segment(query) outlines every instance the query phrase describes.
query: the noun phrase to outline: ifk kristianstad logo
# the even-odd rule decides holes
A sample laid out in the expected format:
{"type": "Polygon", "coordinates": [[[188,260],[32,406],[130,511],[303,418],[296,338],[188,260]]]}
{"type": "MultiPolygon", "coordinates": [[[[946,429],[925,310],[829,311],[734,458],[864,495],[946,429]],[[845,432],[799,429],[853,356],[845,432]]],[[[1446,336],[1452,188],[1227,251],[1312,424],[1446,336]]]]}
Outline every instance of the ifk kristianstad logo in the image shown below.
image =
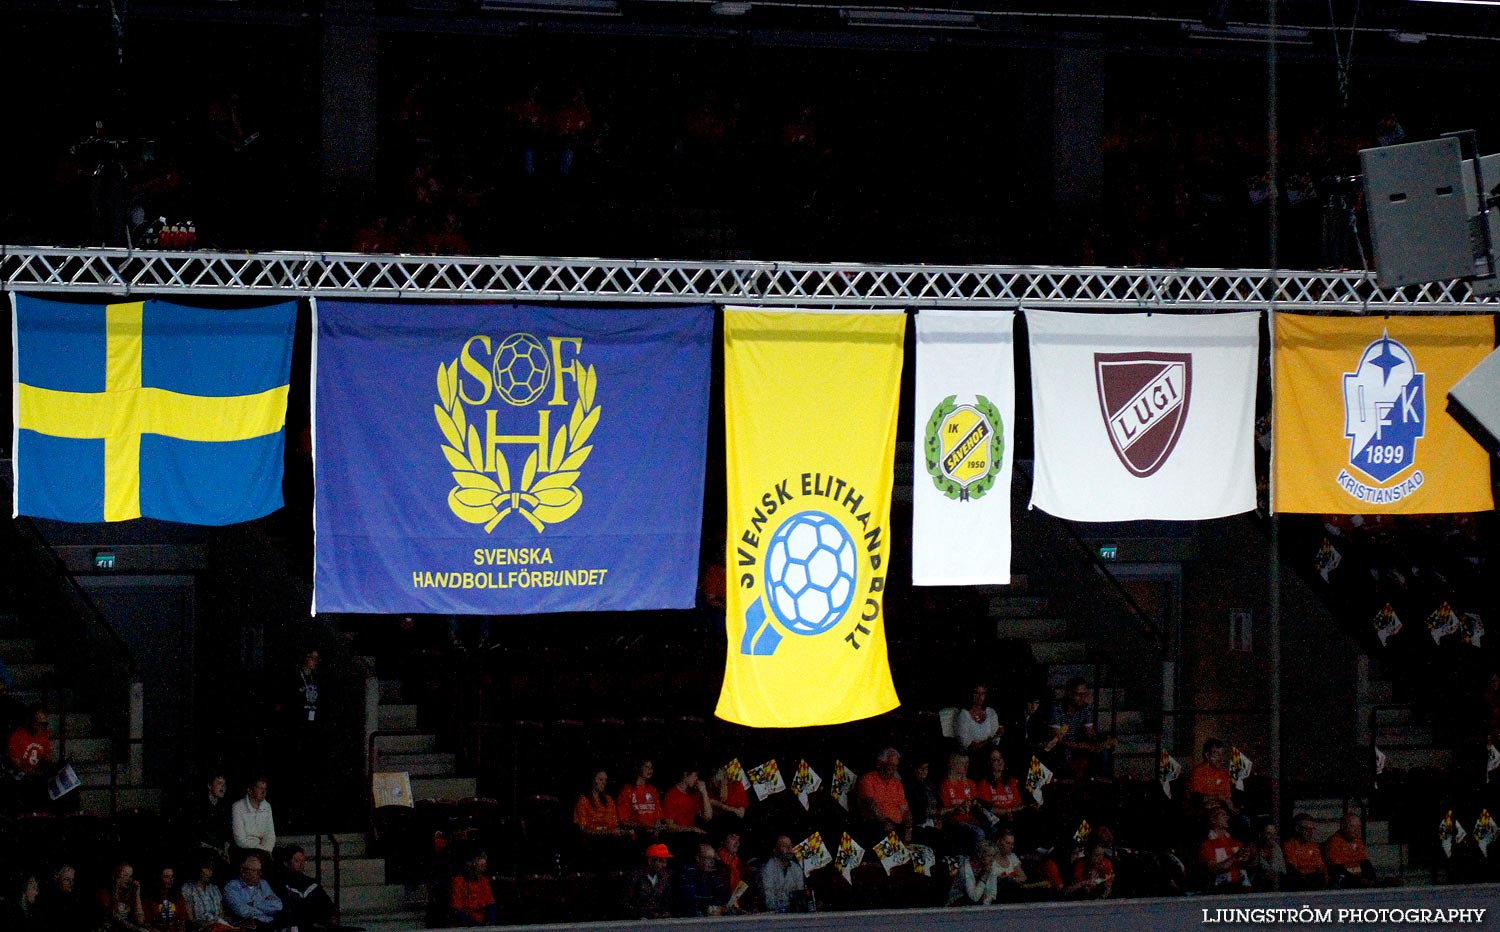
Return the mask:
{"type": "Polygon", "coordinates": [[[583,341],[580,337],[550,336],[543,339],[528,333],[513,333],[496,342],[484,334],[470,336],[455,359],[438,367],[439,402],[433,409],[445,443],[441,446],[455,484],[448,493],[448,505],[457,518],[491,532],[507,517],[516,513],[540,532],[575,515],[584,503],[578,479],[593,448],[589,442],[603,410],[596,400],[597,377],[594,366],[582,362],[583,341]],[[566,412],[567,420],[553,428],[553,415],[566,412]],[[512,456],[521,465],[519,476],[512,474],[512,456]]]}
{"type": "Polygon", "coordinates": [[[1336,482],[1351,497],[1369,504],[1391,504],[1407,496],[1421,486],[1425,478],[1416,465],[1417,442],[1425,434],[1425,374],[1418,371],[1413,356],[1404,345],[1385,334],[1364,348],[1354,371],[1343,374],[1345,421],[1344,435],[1350,442],[1347,468],[1340,469],[1336,482]],[[1391,481],[1410,468],[1413,473],[1398,482],[1391,481]],[[1367,477],[1368,483],[1353,473],[1367,477]]]}
{"type": "Polygon", "coordinates": [[[1120,461],[1135,477],[1144,478],[1152,476],[1166,463],[1180,438],[1189,408],[1192,378],[1192,354],[1136,352],[1134,353],[1094,353],[1097,390],[1101,411],[1112,447],[1120,461]]]}
{"type": "Polygon", "coordinates": [[[956,396],[947,396],[932,412],[925,432],[925,457],[927,468],[937,489],[950,499],[965,501],[982,497],[993,485],[1001,464],[1004,450],[1003,425],[999,410],[986,397],[978,395],[974,404],[956,405],[956,396]]]}
{"type": "Polygon", "coordinates": [[[802,473],[799,478],[779,481],[761,497],[736,545],[740,587],[751,591],[740,652],[749,656],[771,656],[787,633],[808,637],[842,633],[842,640],[858,650],[879,618],[884,576],[877,574],[881,566],[881,528],[871,525],[872,512],[865,508],[865,496],[841,478],[819,473],[802,473]],[[815,504],[798,501],[811,496],[829,500],[815,504]],[[778,514],[786,515],[773,530],[772,518],[778,514]],[[862,593],[866,597],[857,615],[854,610],[862,593]],[[830,513],[847,511],[847,517],[830,513]],[[861,572],[862,562],[870,572],[861,572]]]}

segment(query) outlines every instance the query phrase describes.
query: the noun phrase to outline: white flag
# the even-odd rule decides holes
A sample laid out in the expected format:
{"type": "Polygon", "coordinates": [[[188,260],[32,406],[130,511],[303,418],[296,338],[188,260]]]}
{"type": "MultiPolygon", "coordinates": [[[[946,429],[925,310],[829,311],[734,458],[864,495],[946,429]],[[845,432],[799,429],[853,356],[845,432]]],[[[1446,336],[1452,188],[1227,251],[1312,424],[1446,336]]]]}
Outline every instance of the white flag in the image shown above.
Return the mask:
{"type": "Polygon", "coordinates": [[[793,848],[793,856],[801,865],[805,875],[810,873],[833,862],[834,858],[824,842],[820,833],[815,831],[813,834],[793,848]]]}
{"type": "Polygon", "coordinates": [[[1451,857],[1453,847],[1461,843],[1467,836],[1462,826],[1454,819],[1452,811],[1449,810],[1440,824],[1440,843],[1445,856],[1451,857]]]}
{"type": "Polygon", "coordinates": [[[1492,818],[1487,809],[1483,809],[1475,823],[1473,834],[1474,839],[1482,855],[1487,857],[1488,847],[1495,837],[1496,829],[1492,818]]]}
{"type": "Polygon", "coordinates": [[[810,796],[823,786],[821,777],[812,769],[805,759],[799,761],[799,765],[794,773],[791,786],[793,792],[806,811],[810,808],[810,796]]]}
{"type": "Polygon", "coordinates": [[[785,791],[787,787],[785,780],[780,772],[776,761],[772,759],[757,767],[750,768],[745,772],[751,781],[758,800],[763,801],[771,795],[785,791]]]}
{"type": "Polygon", "coordinates": [[[921,311],[916,318],[917,338],[913,496],[912,582],[917,585],[1009,584],[1011,556],[1010,497],[1014,444],[1014,312],[921,311]]]}
{"type": "Polygon", "coordinates": [[[848,833],[844,832],[834,859],[835,865],[847,882],[852,882],[852,870],[862,862],[865,851],[848,833]]]}
{"type": "Polygon", "coordinates": [[[1025,780],[1025,787],[1031,794],[1039,806],[1043,804],[1043,797],[1042,788],[1053,781],[1053,772],[1037,758],[1033,755],[1025,780]]]}
{"type": "Polygon", "coordinates": [[[1158,780],[1166,796],[1170,799],[1172,795],[1171,784],[1181,776],[1182,770],[1181,764],[1164,749],[1159,756],[1158,771],[1158,780]]]}
{"type": "Polygon", "coordinates": [[[1035,433],[1035,479],[1031,505],[1056,516],[1081,521],[1118,521],[1142,519],[1197,520],[1241,513],[1256,508],[1254,460],[1259,314],[1254,312],[1207,315],[1096,314],[1027,310],[1035,433]]]}
{"type": "Polygon", "coordinates": [[[1487,738],[1486,743],[1486,782],[1488,783],[1497,769],[1500,769],[1500,749],[1495,746],[1492,739],[1487,738]]]}
{"type": "Polygon", "coordinates": [[[1230,779],[1234,782],[1236,790],[1245,791],[1244,780],[1250,776],[1253,770],[1253,762],[1238,749],[1231,747],[1230,760],[1228,768],[1230,779]]]}

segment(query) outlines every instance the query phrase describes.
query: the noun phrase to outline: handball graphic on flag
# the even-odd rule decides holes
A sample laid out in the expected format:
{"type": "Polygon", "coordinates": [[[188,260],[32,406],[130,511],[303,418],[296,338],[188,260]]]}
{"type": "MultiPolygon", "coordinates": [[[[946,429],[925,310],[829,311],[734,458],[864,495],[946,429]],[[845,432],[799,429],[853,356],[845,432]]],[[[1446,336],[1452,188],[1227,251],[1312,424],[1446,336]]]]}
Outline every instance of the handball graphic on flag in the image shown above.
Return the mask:
{"type": "Polygon", "coordinates": [[[801,634],[819,634],[840,621],[850,605],[855,587],[855,552],[852,538],[839,522],[821,511],[804,511],[785,521],[772,537],[765,569],[765,590],[775,616],[792,631],[801,634]]]}

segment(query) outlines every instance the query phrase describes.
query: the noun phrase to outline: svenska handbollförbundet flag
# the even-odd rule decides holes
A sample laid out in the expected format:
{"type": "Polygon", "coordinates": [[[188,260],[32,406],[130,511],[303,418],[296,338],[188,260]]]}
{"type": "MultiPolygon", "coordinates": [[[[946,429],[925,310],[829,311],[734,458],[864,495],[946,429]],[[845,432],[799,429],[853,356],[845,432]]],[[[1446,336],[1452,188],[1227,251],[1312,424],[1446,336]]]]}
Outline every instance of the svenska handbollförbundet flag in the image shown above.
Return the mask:
{"type": "Polygon", "coordinates": [[[732,309],[725,310],[725,409],[728,493],[726,673],[716,715],[751,727],[794,727],[843,723],[880,714],[899,705],[889,671],[882,603],[889,562],[889,515],[905,320],[903,313],[839,314],[732,309]]]}
{"type": "Polygon", "coordinates": [[[81,304],[13,296],[13,331],[16,420],[14,513],[74,522],[114,522],[146,517],[199,525],[223,525],[260,518],[281,507],[286,408],[296,308],[295,302],[238,310],[208,310],[153,300],[104,304],[81,304]]]}
{"type": "Polygon", "coordinates": [[[1494,346],[1494,321],[1488,316],[1414,317],[1326,317],[1276,313],[1273,319],[1273,510],[1333,514],[1405,514],[1467,512],[1493,509],[1489,460],[1483,448],[1446,412],[1446,397],[1452,386],[1481,362],[1494,346]]]}
{"type": "Polygon", "coordinates": [[[916,360],[912,580],[915,585],[1009,584],[1010,580],[1010,495],[1014,440],[1013,311],[923,311],[916,316],[916,360]]]}
{"type": "Polygon", "coordinates": [[[324,301],[315,306],[316,610],[378,613],[528,614],[541,612],[688,608],[694,605],[697,584],[713,321],[710,308],[600,309],[506,305],[421,305],[324,301]]]}
{"type": "Polygon", "coordinates": [[[1145,519],[1192,520],[1222,517],[1255,508],[1254,427],[1259,315],[1253,312],[1211,315],[1095,314],[1027,310],[1036,450],[1032,506],[1070,520],[1111,521],[1145,519]]]}

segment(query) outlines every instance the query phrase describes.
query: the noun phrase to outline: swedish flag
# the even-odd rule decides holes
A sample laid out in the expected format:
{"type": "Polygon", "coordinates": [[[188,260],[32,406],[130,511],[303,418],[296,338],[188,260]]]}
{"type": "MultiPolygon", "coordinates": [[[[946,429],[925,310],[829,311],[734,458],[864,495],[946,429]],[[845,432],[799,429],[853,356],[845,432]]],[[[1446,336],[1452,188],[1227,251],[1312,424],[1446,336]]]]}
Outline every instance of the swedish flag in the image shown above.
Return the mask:
{"type": "Polygon", "coordinates": [[[245,310],[209,310],[153,301],[101,305],[65,303],[15,296],[13,310],[16,385],[15,513],[75,522],[123,521],[143,516],[192,524],[223,525],[262,517],[280,507],[286,408],[296,308],[295,302],[245,310]]]}

